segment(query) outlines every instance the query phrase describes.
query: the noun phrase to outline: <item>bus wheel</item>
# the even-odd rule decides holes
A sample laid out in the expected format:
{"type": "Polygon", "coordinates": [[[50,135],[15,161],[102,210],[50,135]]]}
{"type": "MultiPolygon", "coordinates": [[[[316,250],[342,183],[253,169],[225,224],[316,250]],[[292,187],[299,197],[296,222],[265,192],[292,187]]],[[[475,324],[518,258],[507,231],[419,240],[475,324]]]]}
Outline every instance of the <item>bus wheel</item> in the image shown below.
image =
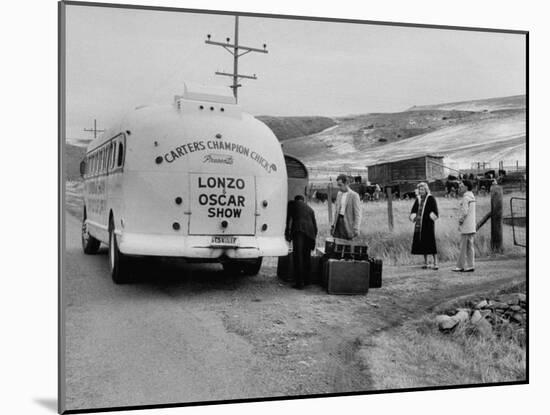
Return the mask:
{"type": "Polygon", "coordinates": [[[254,260],[245,262],[242,265],[242,270],[244,274],[250,276],[254,276],[258,274],[261,268],[262,263],[262,259],[261,257],[254,260]]]}
{"type": "Polygon", "coordinates": [[[129,262],[127,257],[119,251],[115,232],[114,225],[111,220],[109,228],[109,248],[108,252],[109,260],[109,265],[112,279],[115,284],[122,284],[130,282],[129,271],[129,262]]]}
{"type": "Polygon", "coordinates": [[[82,247],[85,254],[92,255],[97,253],[99,249],[100,245],[100,241],[95,238],[89,233],[88,228],[86,221],[86,215],[84,211],[81,232],[81,237],[82,247]]]}

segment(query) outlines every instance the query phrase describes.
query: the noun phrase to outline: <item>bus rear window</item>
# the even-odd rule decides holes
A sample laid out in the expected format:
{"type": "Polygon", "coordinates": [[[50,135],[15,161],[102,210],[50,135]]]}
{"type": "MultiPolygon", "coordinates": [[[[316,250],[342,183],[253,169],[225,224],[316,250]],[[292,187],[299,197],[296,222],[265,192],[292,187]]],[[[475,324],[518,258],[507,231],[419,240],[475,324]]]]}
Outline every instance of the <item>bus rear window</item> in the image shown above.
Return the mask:
{"type": "Polygon", "coordinates": [[[117,166],[121,167],[123,163],[123,157],[124,151],[123,153],[124,148],[122,143],[119,143],[118,154],[117,166]]]}

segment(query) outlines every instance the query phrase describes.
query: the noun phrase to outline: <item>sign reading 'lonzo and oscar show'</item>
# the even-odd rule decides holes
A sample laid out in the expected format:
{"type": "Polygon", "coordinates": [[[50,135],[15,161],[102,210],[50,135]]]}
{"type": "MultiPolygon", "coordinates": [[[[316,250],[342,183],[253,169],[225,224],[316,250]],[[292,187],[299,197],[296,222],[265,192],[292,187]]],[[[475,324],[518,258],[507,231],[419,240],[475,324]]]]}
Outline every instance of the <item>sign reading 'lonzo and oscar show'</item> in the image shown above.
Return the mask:
{"type": "MultiPolygon", "coordinates": [[[[201,140],[187,143],[179,146],[164,154],[163,158],[166,162],[171,163],[191,153],[212,150],[224,150],[248,157],[260,165],[265,170],[269,173],[277,171],[277,167],[275,163],[271,163],[263,156],[259,153],[250,149],[246,146],[228,141],[219,141],[211,140],[205,141],[201,140]]],[[[204,155],[203,162],[208,163],[233,164],[233,157],[230,155],[215,153],[204,155]]]]}
{"type": "Polygon", "coordinates": [[[197,183],[199,191],[198,202],[200,206],[207,207],[208,217],[232,217],[237,218],[241,217],[242,210],[245,206],[245,199],[246,187],[245,180],[241,178],[213,176],[197,176],[198,181],[197,183]]]}

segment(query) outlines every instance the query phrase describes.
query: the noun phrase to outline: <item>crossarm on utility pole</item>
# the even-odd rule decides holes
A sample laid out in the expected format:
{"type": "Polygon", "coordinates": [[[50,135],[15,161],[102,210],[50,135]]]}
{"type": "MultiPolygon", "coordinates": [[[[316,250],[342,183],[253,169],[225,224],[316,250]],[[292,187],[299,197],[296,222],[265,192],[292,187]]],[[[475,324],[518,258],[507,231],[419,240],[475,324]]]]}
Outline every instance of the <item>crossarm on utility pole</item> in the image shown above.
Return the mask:
{"type": "Polygon", "coordinates": [[[252,79],[256,80],[257,79],[256,75],[249,76],[251,75],[234,74],[223,72],[216,71],[215,74],[218,75],[227,76],[232,77],[237,76],[237,78],[241,78],[252,79]]]}
{"type": "Polygon", "coordinates": [[[268,53],[268,50],[246,46],[244,46],[228,43],[206,40],[205,43],[208,44],[220,46],[227,48],[236,49],[240,49],[245,50],[248,52],[252,51],[255,52],[264,53],[268,53]]]}

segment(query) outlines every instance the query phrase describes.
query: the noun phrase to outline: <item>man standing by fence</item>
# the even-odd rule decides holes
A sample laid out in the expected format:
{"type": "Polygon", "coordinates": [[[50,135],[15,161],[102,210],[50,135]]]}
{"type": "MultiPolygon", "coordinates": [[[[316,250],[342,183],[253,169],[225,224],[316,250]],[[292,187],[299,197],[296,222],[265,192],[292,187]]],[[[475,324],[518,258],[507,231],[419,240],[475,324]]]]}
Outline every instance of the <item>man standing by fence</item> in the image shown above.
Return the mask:
{"type": "Polygon", "coordinates": [[[346,175],[342,174],[337,177],[337,185],[339,189],[336,200],[335,207],[335,212],[331,227],[331,235],[337,238],[351,240],[359,235],[361,220],[361,204],[359,195],[349,187],[349,180],[346,175]]]}
{"type": "Polygon", "coordinates": [[[473,187],[472,182],[468,180],[465,180],[459,184],[459,191],[462,195],[462,199],[459,206],[459,213],[458,217],[459,231],[461,235],[460,252],[456,267],[452,271],[459,272],[474,272],[474,260],[475,252],[474,239],[476,231],[476,217],[475,198],[472,191],[473,187]]]}

